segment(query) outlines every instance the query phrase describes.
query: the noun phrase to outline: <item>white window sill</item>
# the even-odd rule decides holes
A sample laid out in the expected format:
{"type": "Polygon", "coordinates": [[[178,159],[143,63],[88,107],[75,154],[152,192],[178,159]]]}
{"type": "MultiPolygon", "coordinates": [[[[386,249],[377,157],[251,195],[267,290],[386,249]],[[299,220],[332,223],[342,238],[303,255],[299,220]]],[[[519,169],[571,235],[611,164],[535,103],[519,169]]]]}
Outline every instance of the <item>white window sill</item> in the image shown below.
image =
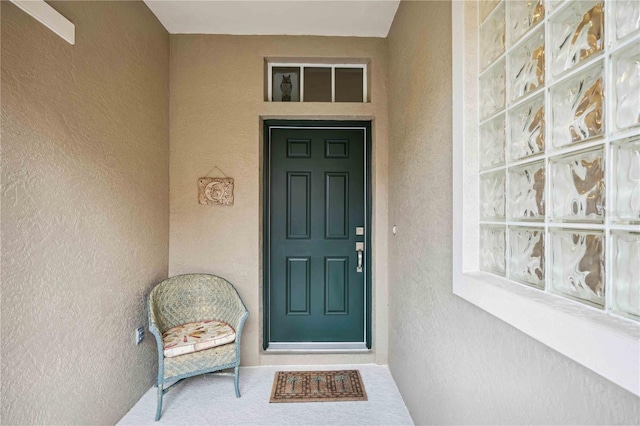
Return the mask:
{"type": "Polygon", "coordinates": [[[489,274],[479,273],[459,273],[454,275],[453,289],[454,293],[539,341],[635,394],[640,396],[640,324],[620,318],[613,317],[593,308],[586,306],[489,274]]]}

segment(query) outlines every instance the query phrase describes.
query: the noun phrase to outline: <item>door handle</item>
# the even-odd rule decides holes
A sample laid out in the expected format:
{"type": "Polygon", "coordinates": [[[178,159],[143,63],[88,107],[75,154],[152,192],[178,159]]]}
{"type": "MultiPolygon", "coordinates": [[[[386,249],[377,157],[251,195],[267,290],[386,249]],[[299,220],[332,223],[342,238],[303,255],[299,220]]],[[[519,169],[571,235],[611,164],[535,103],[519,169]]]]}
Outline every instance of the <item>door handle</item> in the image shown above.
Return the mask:
{"type": "Polygon", "coordinates": [[[363,272],[363,266],[364,242],[356,242],[357,262],[357,272],[363,272]]]}

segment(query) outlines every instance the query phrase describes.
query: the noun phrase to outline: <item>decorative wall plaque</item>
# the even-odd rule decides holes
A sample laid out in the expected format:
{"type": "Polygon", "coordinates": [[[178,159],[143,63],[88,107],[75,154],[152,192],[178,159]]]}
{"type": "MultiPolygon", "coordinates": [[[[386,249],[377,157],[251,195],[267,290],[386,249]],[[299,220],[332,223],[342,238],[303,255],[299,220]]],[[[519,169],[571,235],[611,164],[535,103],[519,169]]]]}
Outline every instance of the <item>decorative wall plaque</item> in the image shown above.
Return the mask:
{"type": "Polygon", "coordinates": [[[198,199],[200,204],[207,205],[222,205],[229,206],[234,204],[234,196],[233,192],[234,188],[234,182],[233,178],[218,178],[204,177],[199,179],[198,184],[198,199]]]}

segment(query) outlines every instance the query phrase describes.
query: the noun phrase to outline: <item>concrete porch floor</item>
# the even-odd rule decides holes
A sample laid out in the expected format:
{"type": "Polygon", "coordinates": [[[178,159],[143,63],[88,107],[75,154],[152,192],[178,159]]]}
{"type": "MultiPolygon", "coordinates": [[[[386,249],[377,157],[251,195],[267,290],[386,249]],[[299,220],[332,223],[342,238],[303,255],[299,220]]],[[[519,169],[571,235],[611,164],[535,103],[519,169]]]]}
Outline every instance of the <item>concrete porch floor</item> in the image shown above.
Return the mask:
{"type": "Polygon", "coordinates": [[[164,424],[261,425],[414,425],[387,366],[367,365],[266,366],[241,368],[240,381],[241,398],[235,398],[232,377],[209,375],[191,378],[179,384],[164,396],[162,420],[154,422],[157,391],[153,386],[121,420],[118,425],[164,424]],[[273,380],[276,371],[297,370],[331,370],[336,369],[359,369],[369,399],[365,402],[319,402],[297,403],[269,403],[273,380]]]}

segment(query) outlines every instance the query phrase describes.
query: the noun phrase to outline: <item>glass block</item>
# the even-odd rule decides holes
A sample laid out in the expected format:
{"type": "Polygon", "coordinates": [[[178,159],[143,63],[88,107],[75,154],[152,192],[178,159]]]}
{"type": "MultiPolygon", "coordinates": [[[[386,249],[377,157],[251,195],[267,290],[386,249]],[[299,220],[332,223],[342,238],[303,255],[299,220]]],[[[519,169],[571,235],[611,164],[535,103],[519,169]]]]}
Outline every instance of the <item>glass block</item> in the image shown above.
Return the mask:
{"type": "Polygon", "coordinates": [[[504,151],[505,145],[505,122],[504,113],[481,125],[479,130],[480,148],[480,165],[481,169],[485,169],[498,166],[504,163],[505,159],[504,151]]]}
{"type": "Polygon", "coordinates": [[[551,269],[550,286],[553,292],[600,308],[604,308],[605,298],[604,245],[604,234],[599,231],[590,231],[555,229],[551,228],[550,232],[551,246],[551,269]]]}
{"type": "Polygon", "coordinates": [[[480,22],[483,22],[489,14],[493,11],[495,7],[499,2],[499,0],[480,0],[479,3],[479,18],[480,22]]]}
{"type": "Polygon", "coordinates": [[[604,152],[603,148],[584,151],[550,159],[549,163],[550,173],[551,216],[554,221],[580,221],[603,222],[605,214],[605,183],[604,152]]]}
{"type": "Polygon", "coordinates": [[[603,118],[603,65],[601,61],[597,65],[578,74],[567,81],[551,89],[552,112],[552,143],[555,148],[561,147],[580,142],[602,135],[604,131],[603,118]]]}
{"type": "Polygon", "coordinates": [[[545,208],[545,172],[544,161],[538,161],[521,166],[513,168],[509,170],[509,215],[511,219],[518,220],[544,220],[545,208]]]}
{"type": "Polygon", "coordinates": [[[556,10],[565,0],[547,0],[547,2],[549,5],[550,12],[551,11],[556,10]]]}
{"type": "Polygon", "coordinates": [[[494,113],[504,108],[505,104],[505,60],[503,59],[495,64],[482,75],[479,80],[480,90],[480,113],[481,119],[485,119],[494,113]]]}
{"type": "Polygon", "coordinates": [[[634,127],[640,125],[640,41],[629,46],[625,49],[612,55],[613,63],[614,93],[614,127],[619,130],[634,127]]]}
{"type": "Polygon", "coordinates": [[[504,52],[505,44],[505,5],[503,2],[481,26],[479,31],[480,45],[480,65],[481,71],[485,69],[497,58],[504,52]]]}
{"type": "Polygon", "coordinates": [[[640,29],[640,2],[637,0],[616,0],[612,2],[612,11],[615,23],[615,35],[617,41],[624,38],[628,35],[635,32],[640,29]]]}
{"type": "Polygon", "coordinates": [[[544,228],[536,228],[510,227],[509,238],[510,266],[510,278],[520,282],[534,286],[543,289],[545,285],[545,253],[544,228]]]}
{"type": "Polygon", "coordinates": [[[363,102],[363,68],[335,68],[335,102],[363,102]]]}
{"type": "Polygon", "coordinates": [[[640,233],[617,231],[612,231],[612,238],[612,300],[611,309],[618,314],[640,321],[640,266],[640,233]]]}
{"type": "Polygon", "coordinates": [[[544,102],[544,94],[541,94],[528,101],[510,111],[509,115],[510,127],[510,159],[515,160],[544,152],[545,148],[545,125],[544,102]]]}
{"type": "Polygon", "coordinates": [[[332,102],[332,81],[331,68],[323,67],[304,67],[304,102],[332,102]]]}
{"type": "Polygon", "coordinates": [[[480,270],[496,273],[505,276],[506,260],[505,249],[506,231],[504,226],[496,226],[480,225],[480,270]]]}
{"type": "Polygon", "coordinates": [[[513,101],[534,90],[544,85],[545,79],[545,54],[544,29],[543,27],[528,38],[514,50],[509,53],[510,77],[509,76],[510,88],[510,99],[513,101]]]}
{"type": "Polygon", "coordinates": [[[612,159],[613,181],[611,186],[612,198],[612,215],[615,221],[632,222],[640,222],[640,138],[612,142],[612,159]]]}
{"type": "Polygon", "coordinates": [[[508,23],[510,30],[510,45],[514,43],[528,31],[532,27],[543,19],[545,14],[544,0],[513,0],[508,2],[508,23]]]}
{"type": "Polygon", "coordinates": [[[500,171],[480,175],[480,194],[481,210],[480,215],[483,220],[503,220],[505,216],[505,190],[506,176],[504,171],[500,171]]]}
{"type": "Polygon", "coordinates": [[[551,53],[551,71],[553,76],[557,76],[575,65],[581,61],[602,50],[604,46],[604,10],[602,1],[574,1],[556,15],[549,18],[550,32],[549,49],[551,53]]]}

